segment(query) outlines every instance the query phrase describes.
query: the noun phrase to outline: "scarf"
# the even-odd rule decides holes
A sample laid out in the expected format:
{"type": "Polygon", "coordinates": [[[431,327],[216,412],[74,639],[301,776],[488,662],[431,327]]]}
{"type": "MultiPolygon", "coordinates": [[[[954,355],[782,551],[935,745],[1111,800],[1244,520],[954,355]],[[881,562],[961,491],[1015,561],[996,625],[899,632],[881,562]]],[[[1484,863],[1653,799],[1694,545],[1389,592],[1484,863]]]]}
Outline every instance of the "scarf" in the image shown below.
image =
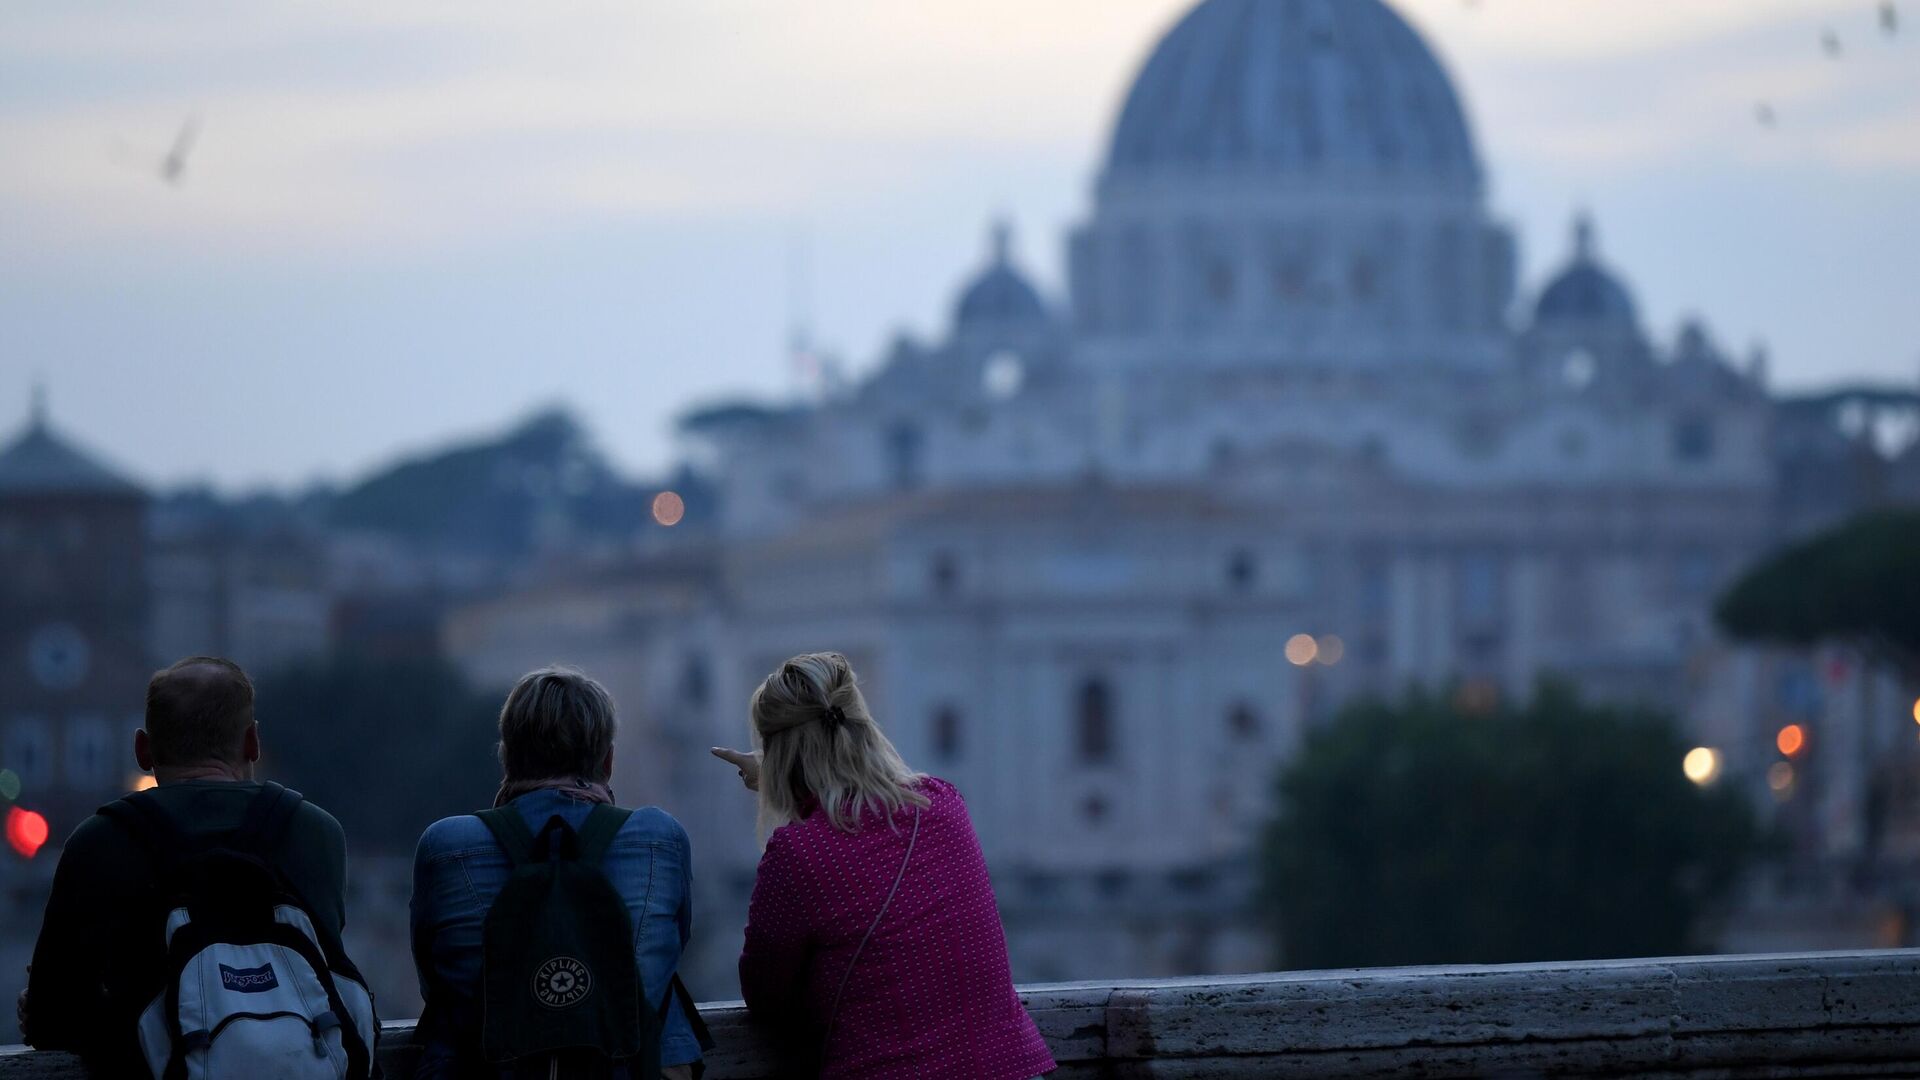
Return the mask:
{"type": "Polygon", "coordinates": [[[575,800],[597,804],[614,805],[614,797],[608,784],[590,781],[579,777],[563,777],[532,780],[505,779],[499,789],[494,802],[495,807],[503,806],[522,795],[541,790],[555,790],[575,800]]]}

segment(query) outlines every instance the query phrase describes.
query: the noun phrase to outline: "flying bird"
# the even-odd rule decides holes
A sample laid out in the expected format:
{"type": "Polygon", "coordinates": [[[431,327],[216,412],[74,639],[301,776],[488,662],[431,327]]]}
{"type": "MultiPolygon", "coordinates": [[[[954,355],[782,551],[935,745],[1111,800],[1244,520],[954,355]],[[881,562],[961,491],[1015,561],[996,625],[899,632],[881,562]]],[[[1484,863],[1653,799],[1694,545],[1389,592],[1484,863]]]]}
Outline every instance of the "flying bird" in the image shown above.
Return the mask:
{"type": "Polygon", "coordinates": [[[199,125],[199,119],[197,115],[190,115],[181,128],[171,148],[161,163],[160,168],[160,176],[169,183],[178,186],[185,168],[187,156],[191,149],[197,136],[199,125]]]}
{"type": "Polygon", "coordinates": [[[1824,50],[1829,57],[1838,58],[1842,52],[1842,43],[1837,33],[1830,28],[1822,32],[1821,43],[1824,50]]]}
{"type": "Polygon", "coordinates": [[[1893,36],[1897,34],[1899,29],[1899,13],[1896,4],[1891,0],[1883,0],[1879,7],[1879,20],[1882,31],[1888,36],[1893,36]]]}

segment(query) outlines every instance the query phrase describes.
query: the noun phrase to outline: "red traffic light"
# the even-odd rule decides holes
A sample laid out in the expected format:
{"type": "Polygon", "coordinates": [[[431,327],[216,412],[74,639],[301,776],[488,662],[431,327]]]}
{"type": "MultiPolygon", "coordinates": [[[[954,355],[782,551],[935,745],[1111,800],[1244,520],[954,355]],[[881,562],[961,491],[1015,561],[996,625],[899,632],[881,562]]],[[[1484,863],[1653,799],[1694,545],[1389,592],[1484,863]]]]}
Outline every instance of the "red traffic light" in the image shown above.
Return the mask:
{"type": "Polygon", "coordinates": [[[5,829],[7,843],[23,858],[33,858],[49,838],[50,830],[48,821],[42,814],[15,806],[9,809],[6,816],[5,829]]]}

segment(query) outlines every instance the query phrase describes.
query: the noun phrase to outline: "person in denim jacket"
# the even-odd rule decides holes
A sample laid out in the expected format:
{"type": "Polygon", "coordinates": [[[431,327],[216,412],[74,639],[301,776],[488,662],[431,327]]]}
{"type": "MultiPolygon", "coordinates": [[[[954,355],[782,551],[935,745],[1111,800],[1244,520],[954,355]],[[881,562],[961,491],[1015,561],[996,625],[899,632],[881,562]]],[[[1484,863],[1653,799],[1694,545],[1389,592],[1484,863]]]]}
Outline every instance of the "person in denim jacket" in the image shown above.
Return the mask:
{"type": "MultiPolygon", "coordinates": [[[[488,911],[509,876],[509,862],[486,826],[475,816],[465,815],[439,820],[425,831],[417,848],[411,906],[412,944],[425,1004],[418,1035],[423,1047],[417,1078],[468,1077],[487,1073],[480,1056],[480,993],[483,925],[488,911]]],[[[614,802],[610,788],[615,717],[612,699],[601,685],[575,669],[551,667],[526,674],[509,693],[500,715],[500,755],[505,775],[494,805],[513,805],[536,831],[556,813],[578,829],[596,804],[614,802]]],[[[689,837],[679,823],[664,811],[652,807],[634,810],[603,859],[602,868],[626,902],[634,925],[634,950],[643,987],[657,1002],[665,1000],[691,929],[691,857],[689,837]]],[[[677,1000],[671,1004],[662,1038],[663,1077],[692,1078],[701,1049],[677,1000]]]]}

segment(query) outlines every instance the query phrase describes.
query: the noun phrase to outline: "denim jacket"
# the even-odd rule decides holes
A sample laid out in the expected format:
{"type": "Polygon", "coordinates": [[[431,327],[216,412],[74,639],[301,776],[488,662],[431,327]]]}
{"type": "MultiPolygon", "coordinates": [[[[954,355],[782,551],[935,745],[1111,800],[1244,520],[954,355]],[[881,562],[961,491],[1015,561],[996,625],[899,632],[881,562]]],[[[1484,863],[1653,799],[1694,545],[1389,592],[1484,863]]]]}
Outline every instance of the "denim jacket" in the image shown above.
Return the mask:
{"type": "MultiPolygon", "coordinates": [[[[467,1041],[469,1054],[477,1037],[484,919],[509,875],[509,863],[488,829],[476,816],[466,815],[442,819],[423,833],[416,854],[411,905],[412,944],[424,1001],[422,1053],[417,1078],[463,1075],[458,1056],[467,1041]]],[[[627,902],[635,930],[634,951],[644,989],[657,1003],[664,999],[691,931],[691,855],[688,835],[676,820],[658,808],[635,809],[603,858],[602,869],[627,902]]],[[[578,829],[592,809],[591,804],[556,790],[540,790],[512,800],[535,833],[556,813],[578,829]]],[[[671,1004],[662,1038],[662,1066],[699,1061],[700,1049],[677,1000],[671,1004]]]]}

